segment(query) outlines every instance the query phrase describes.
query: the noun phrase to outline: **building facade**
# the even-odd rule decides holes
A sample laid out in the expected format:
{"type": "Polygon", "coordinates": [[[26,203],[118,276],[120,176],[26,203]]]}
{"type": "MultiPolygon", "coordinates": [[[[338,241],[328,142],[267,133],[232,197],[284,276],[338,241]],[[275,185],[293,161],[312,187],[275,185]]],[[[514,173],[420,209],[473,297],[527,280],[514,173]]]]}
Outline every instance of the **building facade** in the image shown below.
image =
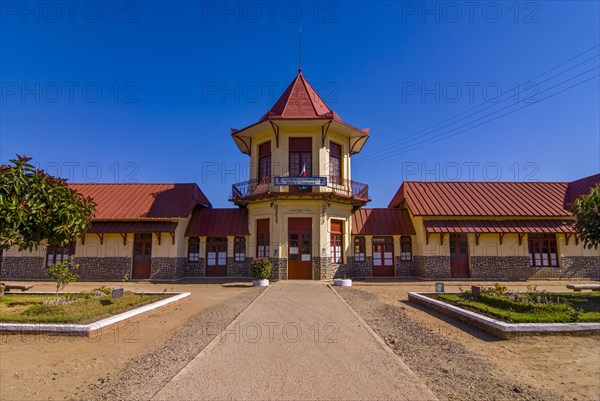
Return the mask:
{"type": "Polygon", "coordinates": [[[330,279],[336,277],[387,277],[513,279],[544,278],[600,278],[600,249],[584,249],[573,231],[573,217],[568,208],[572,201],[600,183],[600,174],[569,183],[429,182],[404,182],[387,208],[365,208],[370,199],[368,185],[352,181],[351,157],[360,152],[369,137],[369,130],[353,127],[326,105],[300,71],[273,107],[254,124],[230,133],[240,152],[249,155],[250,180],[233,185],[230,200],[237,207],[228,209],[214,209],[197,184],[71,184],[77,191],[94,199],[98,206],[98,214],[86,236],[66,246],[43,245],[31,252],[21,252],[11,249],[0,254],[0,279],[46,279],[45,266],[71,255],[80,266],[80,279],[97,280],[146,279],[163,280],[204,277],[250,277],[249,265],[253,258],[264,257],[273,260],[272,279],[330,279]]]}

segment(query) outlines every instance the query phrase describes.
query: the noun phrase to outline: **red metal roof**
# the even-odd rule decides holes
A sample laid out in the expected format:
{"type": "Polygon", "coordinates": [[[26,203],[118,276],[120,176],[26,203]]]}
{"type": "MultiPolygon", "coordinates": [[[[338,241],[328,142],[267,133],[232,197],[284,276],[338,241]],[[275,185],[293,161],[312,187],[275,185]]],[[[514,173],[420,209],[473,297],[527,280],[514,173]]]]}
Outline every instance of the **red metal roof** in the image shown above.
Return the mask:
{"type": "Polygon", "coordinates": [[[155,233],[164,232],[173,233],[175,230],[178,224],[177,222],[160,221],[137,221],[133,222],[115,221],[95,221],[87,232],[88,233],[155,233]]]}
{"type": "Polygon", "coordinates": [[[194,208],[198,205],[211,207],[210,203],[196,184],[147,184],[138,183],[134,184],[70,184],[69,186],[85,196],[90,196],[97,205],[97,213],[95,220],[113,220],[162,219],[184,218],[189,216],[194,208]]]}
{"type": "Polygon", "coordinates": [[[302,74],[300,69],[297,75],[274,105],[261,119],[261,121],[274,118],[313,118],[317,117],[330,118],[341,121],[340,117],[330,109],[302,74]]]}
{"type": "Polygon", "coordinates": [[[555,217],[571,216],[570,212],[563,207],[568,183],[554,182],[416,182],[408,181],[403,183],[388,207],[397,207],[406,202],[412,213],[418,216],[519,216],[555,217]]]}
{"type": "Polygon", "coordinates": [[[569,208],[568,207],[575,199],[590,192],[591,188],[597,185],[600,185],[600,174],[596,174],[572,182],[568,184],[567,193],[565,199],[565,207],[569,208]]]}
{"type": "Polygon", "coordinates": [[[220,236],[249,235],[248,220],[248,216],[247,209],[240,208],[238,209],[196,209],[193,213],[187,228],[185,235],[190,237],[207,236],[220,236]]]}
{"type": "Polygon", "coordinates": [[[424,222],[427,233],[573,233],[573,221],[559,220],[433,220],[424,222]]]}
{"type": "Polygon", "coordinates": [[[407,210],[402,209],[380,208],[362,208],[355,211],[352,216],[352,235],[414,235],[415,231],[411,220],[407,210]]]}

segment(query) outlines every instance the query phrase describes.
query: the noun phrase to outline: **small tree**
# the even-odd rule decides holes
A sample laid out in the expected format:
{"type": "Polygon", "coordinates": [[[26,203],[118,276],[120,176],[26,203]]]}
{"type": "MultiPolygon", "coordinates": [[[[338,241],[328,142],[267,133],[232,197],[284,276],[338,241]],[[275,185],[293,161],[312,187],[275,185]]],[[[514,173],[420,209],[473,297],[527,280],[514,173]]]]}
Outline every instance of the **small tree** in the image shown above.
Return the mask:
{"type": "Polygon", "coordinates": [[[63,245],[85,234],[95,214],[95,205],[91,197],[85,197],[67,185],[66,180],[54,177],[40,170],[29,164],[31,158],[17,155],[16,159],[10,160],[11,165],[3,163],[0,167],[0,249],[7,249],[15,245],[19,251],[26,250],[31,250],[45,240],[52,244],[63,245]]]}
{"type": "Polygon", "coordinates": [[[59,263],[52,264],[46,269],[46,273],[56,284],[56,299],[58,302],[59,296],[59,291],[67,286],[66,285],[72,282],[75,282],[79,276],[72,271],[79,269],[79,264],[72,265],[72,258],[73,257],[69,256],[59,263]]]}
{"type": "Polygon", "coordinates": [[[576,234],[582,242],[584,247],[597,249],[600,244],[600,184],[597,184],[589,193],[578,198],[571,204],[571,210],[576,218],[576,222],[575,226],[576,234]]]}

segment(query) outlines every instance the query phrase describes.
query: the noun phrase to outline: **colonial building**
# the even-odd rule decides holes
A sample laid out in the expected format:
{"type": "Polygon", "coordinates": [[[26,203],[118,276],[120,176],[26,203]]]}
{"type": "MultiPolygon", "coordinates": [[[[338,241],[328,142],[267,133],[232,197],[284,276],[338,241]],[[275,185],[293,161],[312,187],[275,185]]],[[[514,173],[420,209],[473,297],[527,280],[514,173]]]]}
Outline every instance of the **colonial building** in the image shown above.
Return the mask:
{"type": "Polygon", "coordinates": [[[230,201],[237,207],[229,209],[214,209],[196,184],[71,184],[78,192],[93,198],[98,205],[98,214],[86,236],[66,246],[45,245],[32,252],[18,252],[13,249],[0,254],[0,279],[45,279],[45,266],[73,255],[82,279],[119,280],[126,276],[133,279],[174,280],[191,277],[248,277],[250,261],[259,256],[273,260],[272,279],[329,279],[335,277],[392,277],[510,279],[539,278],[600,278],[600,250],[584,249],[574,234],[568,204],[600,183],[600,174],[569,183],[429,182],[404,182],[387,208],[364,208],[370,200],[367,185],[351,180],[351,157],[360,152],[369,136],[369,130],[353,127],[327,106],[300,71],[272,108],[256,123],[230,133],[240,152],[249,155],[250,181],[233,184],[230,201]]]}

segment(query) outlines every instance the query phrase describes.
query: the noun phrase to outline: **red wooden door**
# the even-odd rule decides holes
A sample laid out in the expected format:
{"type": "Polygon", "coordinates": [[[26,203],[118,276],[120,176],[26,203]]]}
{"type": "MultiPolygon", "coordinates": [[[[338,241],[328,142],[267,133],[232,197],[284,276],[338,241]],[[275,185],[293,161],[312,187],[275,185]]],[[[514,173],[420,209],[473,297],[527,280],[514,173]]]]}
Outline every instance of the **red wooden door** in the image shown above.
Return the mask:
{"type": "Polygon", "coordinates": [[[152,239],[152,234],[134,234],[134,252],[132,272],[132,279],[146,279],[150,278],[151,270],[152,239]]]}
{"type": "Polygon", "coordinates": [[[372,242],[373,273],[373,277],[394,277],[394,262],[393,237],[373,237],[372,242]]]}
{"type": "Polygon", "coordinates": [[[206,262],[205,277],[223,277],[227,276],[227,237],[207,237],[206,258],[206,262]]]}
{"type": "Polygon", "coordinates": [[[288,279],[312,279],[312,257],[311,253],[312,243],[311,239],[312,225],[312,218],[288,218],[288,279]]]}
{"type": "Polygon", "coordinates": [[[466,234],[450,234],[449,244],[450,250],[450,257],[451,277],[462,278],[470,277],[469,268],[468,245],[466,234]]]}

